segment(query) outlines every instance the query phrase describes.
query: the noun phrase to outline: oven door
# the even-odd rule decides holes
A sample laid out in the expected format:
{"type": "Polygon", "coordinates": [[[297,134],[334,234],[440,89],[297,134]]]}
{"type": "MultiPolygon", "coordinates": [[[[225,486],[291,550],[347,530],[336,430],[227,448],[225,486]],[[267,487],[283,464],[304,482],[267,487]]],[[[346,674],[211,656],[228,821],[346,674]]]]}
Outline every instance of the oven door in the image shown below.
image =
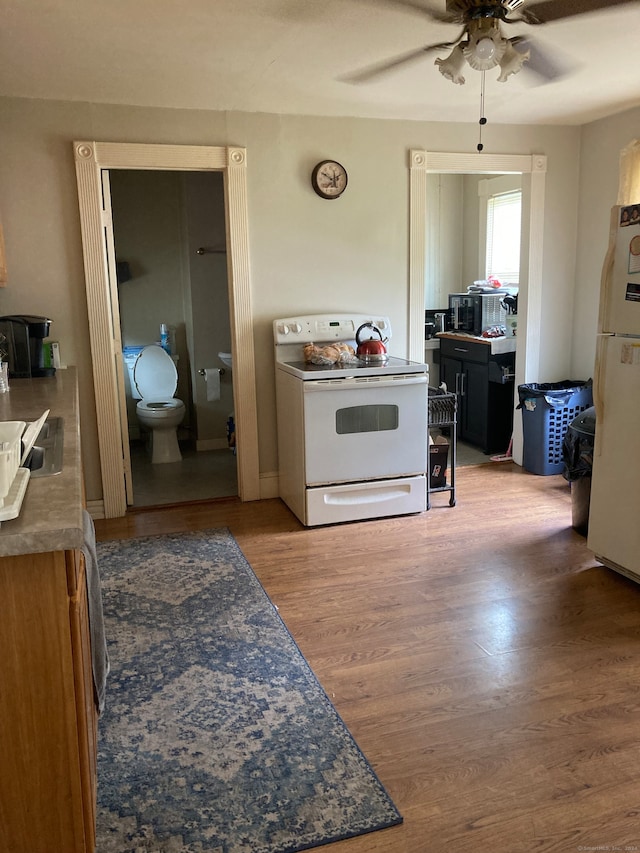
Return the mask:
{"type": "Polygon", "coordinates": [[[427,463],[427,374],[403,374],[395,376],[375,376],[305,381],[303,385],[306,486],[341,483],[407,476],[425,472],[427,463]]]}

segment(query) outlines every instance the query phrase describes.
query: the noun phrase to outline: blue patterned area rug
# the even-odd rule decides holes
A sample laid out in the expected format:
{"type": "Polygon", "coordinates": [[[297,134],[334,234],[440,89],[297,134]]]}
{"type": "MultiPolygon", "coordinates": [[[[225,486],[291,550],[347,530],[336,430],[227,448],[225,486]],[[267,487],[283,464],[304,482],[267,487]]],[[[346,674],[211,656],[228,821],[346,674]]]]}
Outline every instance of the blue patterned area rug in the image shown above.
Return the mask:
{"type": "Polygon", "coordinates": [[[402,818],[310,669],[228,529],[98,543],[98,563],[102,577],[105,623],[111,666],[105,708],[99,724],[97,851],[110,853],[293,853],[398,824],[402,818]]]}

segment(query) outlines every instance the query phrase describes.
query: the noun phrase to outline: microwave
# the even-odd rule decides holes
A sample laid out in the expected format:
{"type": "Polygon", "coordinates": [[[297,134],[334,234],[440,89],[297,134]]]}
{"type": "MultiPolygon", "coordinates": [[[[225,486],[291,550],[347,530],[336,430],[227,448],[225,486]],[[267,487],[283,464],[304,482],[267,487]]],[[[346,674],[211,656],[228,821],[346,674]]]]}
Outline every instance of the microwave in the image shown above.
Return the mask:
{"type": "Polygon", "coordinates": [[[464,294],[449,294],[449,311],[451,330],[455,332],[463,332],[471,335],[480,336],[486,330],[497,325],[506,326],[506,310],[502,301],[504,294],[478,293],[466,293],[464,294]]]}

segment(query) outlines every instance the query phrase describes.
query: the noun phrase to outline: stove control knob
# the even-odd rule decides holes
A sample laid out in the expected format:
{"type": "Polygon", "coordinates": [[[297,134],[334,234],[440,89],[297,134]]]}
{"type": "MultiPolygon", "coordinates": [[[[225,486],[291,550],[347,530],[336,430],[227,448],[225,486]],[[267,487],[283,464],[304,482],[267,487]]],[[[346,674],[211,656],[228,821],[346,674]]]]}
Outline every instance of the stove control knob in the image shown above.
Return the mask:
{"type": "Polygon", "coordinates": [[[290,330],[289,326],[287,324],[283,323],[279,323],[277,326],[277,330],[278,334],[285,335],[289,334],[290,330]]]}
{"type": "Polygon", "coordinates": [[[296,333],[296,334],[300,334],[302,331],[302,327],[299,323],[295,323],[290,327],[290,331],[292,331],[296,333]]]}

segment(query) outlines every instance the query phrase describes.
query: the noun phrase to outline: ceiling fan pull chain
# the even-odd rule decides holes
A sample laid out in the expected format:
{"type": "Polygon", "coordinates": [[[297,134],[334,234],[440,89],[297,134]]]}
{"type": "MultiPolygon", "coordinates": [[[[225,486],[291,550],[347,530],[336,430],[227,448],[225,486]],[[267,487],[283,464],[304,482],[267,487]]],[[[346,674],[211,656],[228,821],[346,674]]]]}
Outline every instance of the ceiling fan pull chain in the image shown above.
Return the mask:
{"type": "Polygon", "coordinates": [[[484,114],[485,88],[485,71],[481,70],[481,82],[480,105],[480,115],[479,124],[480,128],[479,133],[479,141],[477,145],[477,151],[482,152],[484,147],[482,141],[482,127],[488,122],[484,114]]]}

